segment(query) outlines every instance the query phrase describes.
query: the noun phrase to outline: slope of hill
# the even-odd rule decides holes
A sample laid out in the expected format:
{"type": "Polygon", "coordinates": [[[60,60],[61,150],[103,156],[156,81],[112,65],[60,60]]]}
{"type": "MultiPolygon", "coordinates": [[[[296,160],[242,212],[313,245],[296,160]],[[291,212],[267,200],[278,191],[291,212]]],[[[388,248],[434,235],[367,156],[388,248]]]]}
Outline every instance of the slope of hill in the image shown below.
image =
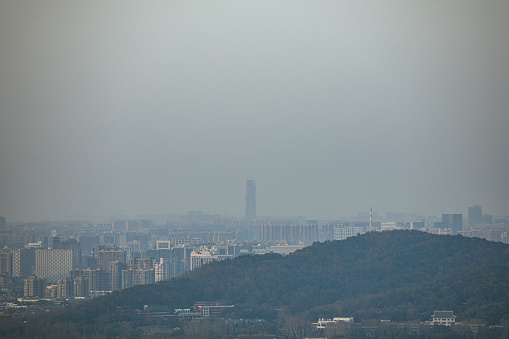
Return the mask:
{"type": "Polygon", "coordinates": [[[454,236],[440,236],[414,231],[393,231],[366,234],[341,241],[318,243],[285,257],[279,255],[243,256],[231,260],[212,263],[178,278],[152,285],[138,286],[61,309],[28,322],[18,333],[26,335],[50,335],[51,331],[68,327],[83,335],[113,331],[112,322],[120,319],[113,316],[117,308],[130,309],[142,308],[146,304],[163,304],[175,308],[185,308],[200,300],[223,300],[234,305],[263,305],[275,308],[285,307],[293,314],[299,314],[311,320],[321,317],[338,316],[340,312],[355,316],[359,319],[379,318],[383,316],[406,320],[428,318],[434,309],[453,309],[462,316],[480,318],[495,323],[509,313],[509,246],[501,243],[490,243],[484,240],[454,236]]]}

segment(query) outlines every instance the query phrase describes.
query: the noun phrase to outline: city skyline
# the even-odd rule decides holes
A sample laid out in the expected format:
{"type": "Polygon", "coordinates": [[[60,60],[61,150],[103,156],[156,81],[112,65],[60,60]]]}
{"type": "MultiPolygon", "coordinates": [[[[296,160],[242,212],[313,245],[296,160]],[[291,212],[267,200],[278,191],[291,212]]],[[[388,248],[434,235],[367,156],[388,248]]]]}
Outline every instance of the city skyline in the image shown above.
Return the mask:
{"type": "MultiPolygon", "coordinates": [[[[117,231],[132,222],[144,221],[145,222],[157,220],[161,222],[171,220],[173,217],[177,219],[191,217],[189,221],[195,217],[211,217],[215,216],[217,220],[224,218],[228,219],[231,218],[250,222],[268,220],[289,219],[296,218],[302,220],[310,219],[311,220],[333,221],[344,220],[365,220],[381,221],[379,220],[391,221],[400,220],[413,221],[429,219],[433,222],[439,219],[441,214],[442,222],[450,225],[454,224],[458,227],[457,221],[452,221],[453,216],[459,216],[460,220],[462,215],[466,215],[464,221],[468,223],[472,220],[474,225],[484,223],[487,219],[491,225],[493,218],[509,219],[509,213],[494,214],[483,213],[483,205],[479,204],[472,206],[466,206],[452,213],[445,213],[446,211],[451,212],[446,208],[442,208],[438,214],[430,214],[418,213],[414,210],[410,211],[396,210],[385,211],[374,209],[370,207],[350,215],[337,215],[329,218],[321,217],[310,217],[302,214],[290,215],[271,215],[265,214],[257,215],[256,208],[256,182],[254,178],[245,180],[245,205],[244,216],[224,214],[218,213],[214,211],[190,210],[179,212],[169,212],[142,214],[137,213],[117,215],[113,214],[99,216],[97,215],[89,215],[57,219],[30,219],[8,220],[10,223],[35,222],[90,221],[101,223],[104,221],[112,222],[112,231],[117,231]],[[452,219],[445,221],[445,216],[452,219]]],[[[8,224],[6,216],[0,216],[0,226],[8,224]]]]}
{"type": "MultiPolygon", "coordinates": [[[[89,215],[84,217],[55,219],[28,219],[10,220],[4,216],[0,216],[4,222],[0,225],[7,225],[15,223],[50,222],[90,222],[101,224],[105,222],[112,223],[112,231],[117,231],[124,228],[128,230],[126,224],[142,222],[154,222],[157,224],[168,222],[201,223],[205,220],[212,223],[227,220],[231,222],[253,221],[260,222],[273,220],[276,224],[278,220],[300,220],[300,222],[307,220],[319,220],[323,222],[344,221],[369,221],[371,216],[373,222],[388,221],[411,221],[428,220],[432,223],[437,222],[446,215],[463,215],[463,222],[469,225],[471,220],[476,224],[492,224],[496,219],[509,220],[509,213],[495,214],[486,211],[482,212],[482,205],[469,206],[459,210],[452,211],[446,208],[442,209],[436,214],[426,214],[415,211],[401,211],[396,210],[386,211],[375,209],[372,207],[362,210],[350,215],[340,215],[330,218],[319,217],[315,218],[304,215],[256,215],[256,210],[254,218],[248,212],[248,194],[245,195],[245,211],[243,216],[237,215],[222,214],[214,211],[205,211],[193,210],[177,213],[127,214],[117,215],[113,214],[105,215],[89,215]],[[472,210],[479,211],[480,207],[480,214],[477,212],[473,218],[472,210]]],[[[249,180],[246,180],[246,185],[249,180]]]]}
{"type": "Polygon", "coordinates": [[[255,177],[257,182],[257,214],[330,219],[354,215],[372,206],[376,211],[405,211],[438,216],[444,213],[467,213],[467,207],[482,204],[487,214],[505,215],[509,204],[509,133],[509,75],[506,64],[509,59],[509,2],[501,1],[482,2],[454,0],[446,3],[366,2],[294,2],[179,1],[144,4],[92,1],[82,2],[44,2],[3,1],[0,9],[0,214],[10,220],[56,220],[106,216],[181,213],[194,210],[236,216],[245,216],[245,179],[255,177]]]}

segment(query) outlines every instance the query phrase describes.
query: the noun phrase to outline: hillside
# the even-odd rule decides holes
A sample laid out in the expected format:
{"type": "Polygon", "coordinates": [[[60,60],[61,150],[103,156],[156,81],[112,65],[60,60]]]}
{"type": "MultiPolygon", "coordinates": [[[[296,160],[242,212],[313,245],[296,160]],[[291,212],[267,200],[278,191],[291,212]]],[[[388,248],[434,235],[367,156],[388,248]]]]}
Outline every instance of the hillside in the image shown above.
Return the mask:
{"type": "Polygon", "coordinates": [[[162,304],[174,308],[188,308],[196,301],[221,299],[230,304],[271,308],[287,308],[290,313],[311,320],[323,317],[347,315],[362,319],[386,317],[396,320],[428,319],[434,309],[453,309],[461,317],[483,319],[497,325],[503,317],[509,315],[509,246],[501,243],[491,243],[484,240],[457,236],[440,236],[414,231],[393,231],[366,234],[341,241],[318,243],[285,257],[279,255],[243,256],[230,260],[212,263],[178,278],[152,285],[138,286],[74,305],[31,320],[17,332],[23,335],[50,335],[52,331],[70,328],[86,336],[96,333],[116,334],[114,322],[121,320],[113,315],[119,309],[139,309],[148,304],[162,304]]]}

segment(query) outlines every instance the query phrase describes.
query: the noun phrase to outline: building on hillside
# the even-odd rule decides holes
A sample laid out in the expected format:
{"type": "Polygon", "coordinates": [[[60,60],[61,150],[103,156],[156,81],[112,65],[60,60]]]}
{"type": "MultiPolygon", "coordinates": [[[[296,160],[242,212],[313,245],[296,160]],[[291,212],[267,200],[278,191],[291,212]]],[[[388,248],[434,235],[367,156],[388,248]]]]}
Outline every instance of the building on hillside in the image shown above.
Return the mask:
{"type": "Polygon", "coordinates": [[[193,270],[206,264],[214,261],[218,258],[210,253],[211,252],[206,251],[202,251],[198,252],[194,251],[191,254],[191,270],[193,270]]]}
{"type": "Polygon", "coordinates": [[[164,260],[166,259],[160,257],[159,261],[154,264],[155,278],[155,282],[163,281],[168,279],[171,278],[170,272],[171,272],[170,262],[164,260]]]}
{"type": "Polygon", "coordinates": [[[121,277],[122,289],[127,288],[133,287],[133,286],[150,284],[155,282],[155,269],[127,269],[121,271],[121,277]]]}
{"type": "Polygon", "coordinates": [[[200,312],[202,318],[214,317],[219,315],[220,311],[224,308],[230,308],[234,307],[234,305],[230,305],[226,306],[222,305],[195,305],[194,310],[200,312]]]}
{"type": "Polygon", "coordinates": [[[316,329],[323,329],[329,326],[332,326],[339,322],[350,323],[354,324],[354,318],[352,317],[335,317],[332,319],[328,319],[320,318],[317,322],[312,324],[312,326],[316,329]]]}
{"type": "Polygon", "coordinates": [[[488,234],[487,239],[488,241],[497,242],[502,242],[502,232],[499,230],[488,230],[488,234]]]}
{"type": "Polygon", "coordinates": [[[193,311],[190,309],[175,309],[174,311],[174,315],[180,320],[187,320],[200,319],[203,317],[202,316],[201,312],[197,311],[193,311]]]}
{"type": "Polygon", "coordinates": [[[334,230],[334,240],[343,240],[353,236],[364,233],[363,232],[363,227],[360,227],[351,226],[347,227],[335,227],[334,230]]]}
{"type": "Polygon", "coordinates": [[[171,249],[171,258],[173,266],[170,272],[171,277],[175,277],[179,276],[183,274],[191,269],[191,253],[193,252],[193,248],[186,246],[176,246],[171,249]]]}
{"type": "Polygon", "coordinates": [[[467,230],[457,233],[465,237],[469,237],[484,238],[484,232],[483,230],[476,229],[472,230],[467,230]]]}
{"type": "Polygon", "coordinates": [[[433,325],[437,325],[454,326],[456,316],[453,315],[453,311],[437,311],[435,310],[433,316],[432,314],[432,319],[433,325]]]}
{"type": "Polygon", "coordinates": [[[429,233],[433,234],[442,235],[452,235],[452,229],[450,228],[431,228],[433,229],[429,229],[429,233]]]}
{"type": "Polygon", "coordinates": [[[394,222],[382,222],[381,225],[381,231],[389,231],[402,229],[400,223],[394,222]]]}
{"type": "Polygon", "coordinates": [[[425,227],[425,222],[423,221],[412,221],[414,222],[409,222],[409,229],[412,230],[417,230],[424,229],[425,227]]]}
{"type": "Polygon", "coordinates": [[[270,251],[270,252],[283,255],[287,255],[301,249],[305,247],[305,245],[274,245],[269,247],[270,251]]]}

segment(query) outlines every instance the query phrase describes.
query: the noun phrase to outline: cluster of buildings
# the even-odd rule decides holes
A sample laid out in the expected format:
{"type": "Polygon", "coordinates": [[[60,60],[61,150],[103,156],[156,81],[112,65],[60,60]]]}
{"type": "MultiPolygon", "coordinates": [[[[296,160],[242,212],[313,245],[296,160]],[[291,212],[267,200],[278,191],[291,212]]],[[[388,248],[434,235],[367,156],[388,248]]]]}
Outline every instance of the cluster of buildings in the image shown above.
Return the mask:
{"type": "Polygon", "coordinates": [[[0,287],[4,293],[0,297],[7,301],[16,296],[31,298],[85,298],[138,285],[148,284],[176,277],[213,261],[229,259],[242,255],[277,253],[285,255],[318,241],[341,240],[367,232],[412,229],[438,234],[451,235],[460,234],[464,236],[485,238],[491,241],[508,242],[509,222],[482,214],[482,207],[478,205],[468,208],[468,222],[464,222],[462,214],[443,214],[441,219],[400,213],[386,213],[385,218],[372,213],[359,215],[357,219],[336,221],[307,220],[303,217],[261,217],[256,215],[256,191],[255,180],[246,180],[246,218],[224,218],[199,212],[190,212],[184,215],[168,217],[164,220],[151,216],[142,216],[136,219],[115,219],[104,223],[76,222],[35,223],[8,225],[4,216],[0,218],[0,271],[0,287]]]}
{"type": "Polygon", "coordinates": [[[425,336],[427,337],[432,335],[430,331],[434,326],[445,326],[453,329],[455,332],[466,335],[466,337],[474,337],[490,328],[496,331],[491,333],[501,334],[504,330],[499,326],[488,326],[485,321],[473,319],[457,322],[453,311],[439,311],[435,310],[431,316],[431,320],[423,322],[394,322],[388,319],[380,320],[375,322],[355,323],[353,317],[335,317],[331,319],[326,319],[322,318],[312,324],[312,329],[321,331],[328,336],[357,334],[361,334],[366,337],[390,337],[425,336]]]}

